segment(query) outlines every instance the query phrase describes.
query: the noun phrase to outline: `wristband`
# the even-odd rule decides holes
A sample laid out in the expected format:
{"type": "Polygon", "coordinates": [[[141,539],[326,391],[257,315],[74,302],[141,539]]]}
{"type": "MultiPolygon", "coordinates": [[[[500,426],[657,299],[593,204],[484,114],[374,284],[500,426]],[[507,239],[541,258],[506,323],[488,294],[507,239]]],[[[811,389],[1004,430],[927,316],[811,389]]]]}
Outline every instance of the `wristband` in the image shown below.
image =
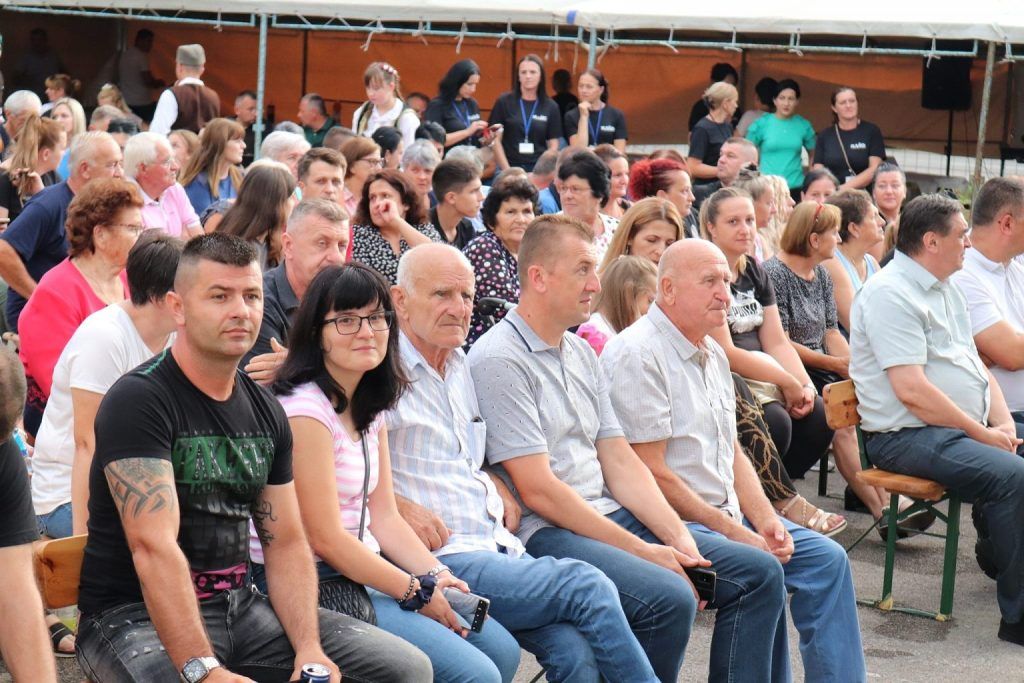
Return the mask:
{"type": "Polygon", "coordinates": [[[410,589],[402,600],[397,601],[401,609],[405,611],[417,611],[429,603],[433,595],[436,584],[436,579],[428,574],[417,577],[413,576],[410,577],[410,589]],[[417,579],[420,585],[418,589],[412,590],[417,579]]]}

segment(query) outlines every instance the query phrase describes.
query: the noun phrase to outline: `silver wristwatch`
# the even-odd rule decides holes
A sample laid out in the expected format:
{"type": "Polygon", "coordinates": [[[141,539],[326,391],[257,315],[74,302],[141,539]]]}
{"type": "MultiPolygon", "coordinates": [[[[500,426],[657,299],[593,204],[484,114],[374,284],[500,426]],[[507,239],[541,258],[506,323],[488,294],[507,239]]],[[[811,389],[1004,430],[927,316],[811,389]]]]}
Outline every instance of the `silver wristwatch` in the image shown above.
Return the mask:
{"type": "Polygon", "coordinates": [[[212,669],[221,667],[222,665],[216,657],[200,657],[189,659],[185,664],[181,672],[182,680],[186,683],[199,683],[207,678],[212,669]]]}

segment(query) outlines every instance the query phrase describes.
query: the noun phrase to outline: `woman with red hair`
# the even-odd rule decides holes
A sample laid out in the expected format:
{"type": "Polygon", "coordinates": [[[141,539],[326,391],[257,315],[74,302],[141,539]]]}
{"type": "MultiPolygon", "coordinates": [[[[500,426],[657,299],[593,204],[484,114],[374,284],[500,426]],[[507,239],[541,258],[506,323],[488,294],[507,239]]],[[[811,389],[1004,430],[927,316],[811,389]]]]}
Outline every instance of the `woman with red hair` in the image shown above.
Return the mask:
{"type": "Polygon", "coordinates": [[[697,213],[693,209],[694,197],[691,180],[684,163],[670,158],[643,159],[632,166],[630,174],[629,195],[635,201],[648,197],[657,197],[665,199],[672,203],[683,218],[687,238],[699,236],[697,213]]]}

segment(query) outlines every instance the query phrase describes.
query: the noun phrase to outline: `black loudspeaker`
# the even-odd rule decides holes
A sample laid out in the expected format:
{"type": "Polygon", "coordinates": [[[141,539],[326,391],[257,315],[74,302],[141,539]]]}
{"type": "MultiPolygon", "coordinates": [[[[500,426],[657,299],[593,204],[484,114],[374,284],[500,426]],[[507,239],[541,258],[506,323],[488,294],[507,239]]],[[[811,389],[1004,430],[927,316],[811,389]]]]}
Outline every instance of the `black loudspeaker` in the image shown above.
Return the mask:
{"type": "Polygon", "coordinates": [[[923,69],[921,95],[921,104],[923,108],[931,110],[956,111],[965,111],[971,108],[972,96],[970,74],[974,58],[966,57],[944,57],[940,58],[933,58],[929,67],[927,58],[923,60],[923,69]]]}

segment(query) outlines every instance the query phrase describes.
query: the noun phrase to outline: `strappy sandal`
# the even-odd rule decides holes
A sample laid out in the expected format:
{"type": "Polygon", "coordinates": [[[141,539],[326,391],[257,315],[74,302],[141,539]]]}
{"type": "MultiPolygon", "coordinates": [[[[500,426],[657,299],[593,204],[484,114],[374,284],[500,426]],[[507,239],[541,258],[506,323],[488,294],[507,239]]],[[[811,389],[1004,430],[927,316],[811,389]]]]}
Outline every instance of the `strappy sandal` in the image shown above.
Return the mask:
{"type": "Polygon", "coordinates": [[[827,512],[810,504],[804,497],[798,494],[793,498],[781,509],[777,510],[778,514],[789,521],[819,533],[827,537],[833,536],[844,530],[849,523],[843,516],[827,512]]]}
{"type": "Polygon", "coordinates": [[[75,635],[63,622],[59,621],[49,626],[48,628],[50,635],[54,657],[64,658],[75,657],[75,652],[73,648],[71,651],[65,651],[60,649],[60,645],[65,638],[70,637],[74,639],[75,635]]]}

